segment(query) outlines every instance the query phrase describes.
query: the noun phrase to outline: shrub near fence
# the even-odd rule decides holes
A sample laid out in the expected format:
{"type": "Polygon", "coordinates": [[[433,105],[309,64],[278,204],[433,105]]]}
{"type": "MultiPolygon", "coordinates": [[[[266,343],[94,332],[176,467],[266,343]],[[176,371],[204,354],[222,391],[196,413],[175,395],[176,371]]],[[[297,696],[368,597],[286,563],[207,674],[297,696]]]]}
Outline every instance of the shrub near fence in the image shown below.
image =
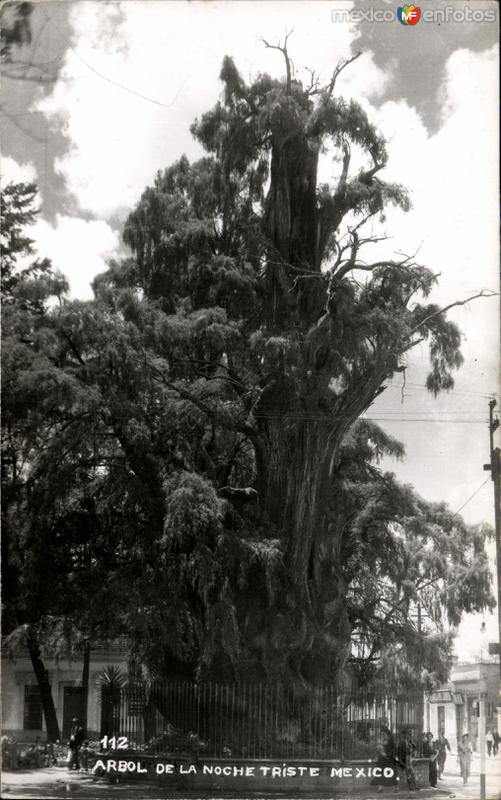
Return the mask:
{"type": "Polygon", "coordinates": [[[121,744],[138,752],[158,754],[267,759],[271,758],[361,759],[375,757],[377,739],[383,729],[388,728],[395,734],[405,728],[410,730],[416,743],[420,741],[423,700],[422,695],[405,697],[379,694],[339,692],[334,685],[316,686],[301,694],[291,692],[278,685],[262,684],[239,684],[225,685],[210,683],[168,682],[147,687],[135,684],[124,685],[110,708],[110,698],[103,693],[102,735],[121,737],[121,744]]]}

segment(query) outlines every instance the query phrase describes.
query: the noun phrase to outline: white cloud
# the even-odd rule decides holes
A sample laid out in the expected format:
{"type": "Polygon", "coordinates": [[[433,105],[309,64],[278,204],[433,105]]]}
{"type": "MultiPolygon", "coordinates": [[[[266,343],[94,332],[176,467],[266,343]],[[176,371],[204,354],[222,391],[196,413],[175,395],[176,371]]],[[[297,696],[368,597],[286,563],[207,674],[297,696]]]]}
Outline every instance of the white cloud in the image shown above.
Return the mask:
{"type": "MultiPolygon", "coordinates": [[[[498,122],[493,99],[497,94],[497,49],[482,53],[458,50],[448,59],[441,95],[446,112],[439,131],[430,135],[419,115],[405,101],[386,103],[370,111],[388,138],[389,163],[382,176],[410,186],[413,208],[408,214],[390,208],[384,228],[392,238],[378,248],[377,253],[390,256],[399,250],[409,254],[420,248],[416,259],[440,275],[439,283],[429,300],[443,306],[457,299],[464,299],[484,288],[498,290],[498,242],[497,238],[498,184],[498,122]]],[[[371,409],[372,414],[382,411],[422,421],[405,423],[387,422],[384,427],[405,442],[407,459],[397,467],[401,481],[413,483],[421,494],[431,500],[448,502],[454,511],[460,508],[486,478],[481,466],[489,459],[489,443],[486,423],[488,395],[499,390],[499,298],[493,297],[450,310],[449,315],[465,334],[461,348],[466,362],[456,376],[456,391],[434,399],[423,388],[429,364],[426,347],[417,348],[410,356],[403,394],[398,385],[384,392],[371,409]]],[[[493,522],[492,488],[489,482],[460,512],[470,523],[483,519],[493,522]]]]}
{"type": "Polygon", "coordinates": [[[90,283],[96,274],[106,269],[106,260],[115,254],[119,244],[117,233],[104,221],[87,221],[80,218],[57,215],[54,226],[42,219],[38,219],[30,231],[30,235],[35,239],[38,253],[41,257],[49,257],[52,261],[53,265],[67,276],[70,282],[71,295],[76,298],[87,299],[93,296],[90,283]]]}
{"type": "MultiPolygon", "coordinates": [[[[467,298],[484,288],[498,290],[498,239],[497,235],[498,183],[498,122],[492,99],[497,96],[497,48],[487,52],[476,54],[466,50],[456,51],[447,62],[442,95],[447,114],[439,131],[429,137],[417,114],[403,104],[385,104],[381,110],[385,131],[395,133],[390,143],[389,176],[412,187],[413,210],[408,215],[389,212],[387,228],[395,235],[395,245],[409,252],[420,245],[419,259],[441,276],[432,299],[444,305],[454,299],[467,298]]],[[[473,305],[454,309],[449,315],[465,330],[464,353],[467,358],[481,356],[495,368],[498,362],[497,318],[499,304],[494,300],[479,300],[473,305]]],[[[490,392],[497,388],[496,375],[492,374],[490,392]]]]}
{"type": "MultiPolygon", "coordinates": [[[[294,29],[289,45],[298,78],[310,81],[304,66],[315,68],[327,82],[337,61],[349,55],[354,31],[352,25],[333,25],[330,19],[331,2],[278,3],[256,2],[142,2],[117,3],[75,3],[71,15],[74,46],[67,53],[64,69],[53,93],[37,106],[61,127],[71,142],[71,150],[55,164],[83,209],[104,217],[131,209],[158,169],[165,167],[185,152],[194,159],[202,153],[189,132],[190,123],[215,103],[222,89],[218,77],[224,55],[231,54],[246,81],[265,71],[278,76],[285,72],[282,54],[263,45],[261,35],[271,43],[282,41],[286,31],[294,29]],[[136,92],[165,105],[160,106],[131,93],[136,92]],[[130,88],[129,93],[115,84],[130,88]]],[[[340,77],[339,88],[360,97],[378,96],[388,78],[373,63],[367,53],[340,77]]]]}
{"type": "Polygon", "coordinates": [[[24,163],[19,163],[12,158],[7,156],[1,156],[0,163],[0,181],[3,186],[11,182],[21,182],[32,183],[37,181],[37,173],[34,164],[30,162],[24,163]]]}
{"type": "MultiPolygon", "coordinates": [[[[27,235],[32,238],[35,243],[36,254],[41,258],[50,257],[54,267],[64,273],[70,281],[70,296],[82,299],[87,299],[93,296],[90,284],[96,274],[106,269],[106,261],[117,253],[119,246],[119,234],[104,221],[88,221],[78,217],[73,217],[57,214],[54,225],[40,217],[26,230],[27,235]]],[[[1,181],[3,185],[13,182],[37,182],[37,173],[34,165],[30,163],[19,163],[9,157],[1,157],[1,181]]],[[[27,266],[32,257],[19,260],[19,266],[27,266]]],[[[38,192],[38,206],[41,199],[38,192]]]]}
{"type": "MultiPolygon", "coordinates": [[[[90,221],[57,213],[54,225],[39,216],[33,224],[25,232],[34,240],[36,253],[40,258],[49,257],[54,267],[64,273],[70,281],[70,295],[83,300],[93,296],[90,284],[96,274],[106,269],[106,260],[116,255],[119,245],[119,234],[104,221],[90,221]]],[[[32,163],[19,163],[10,157],[1,157],[1,181],[4,185],[10,182],[37,182],[37,171],[32,163]]],[[[31,258],[20,259],[20,266],[27,266],[31,258]]],[[[42,200],[38,192],[38,206],[42,200]]]]}

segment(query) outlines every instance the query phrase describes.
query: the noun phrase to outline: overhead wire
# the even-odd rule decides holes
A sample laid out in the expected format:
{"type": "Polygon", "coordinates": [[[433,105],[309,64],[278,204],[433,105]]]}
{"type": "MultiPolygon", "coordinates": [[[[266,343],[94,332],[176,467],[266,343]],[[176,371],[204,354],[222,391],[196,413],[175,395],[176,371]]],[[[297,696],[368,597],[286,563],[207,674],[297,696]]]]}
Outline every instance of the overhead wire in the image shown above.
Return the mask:
{"type": "MultiPolygon", "coordinates": [[[[484,425],[488,424],[487,418],[481,419],[470,418],[438,419],[422,417],[410,417],[386,416],[382,415],[376,416],[367,416],[363,415],[357,419],[365,421],[409,423],[469,424],[479,424],[484,425]]],[[[328,422],[350,418],[351,420],[351,415],[345,414],[331,415],[325,414],[300,412],[268,413],[265,414],[256,412],[252,415],[257,419],[288,422],[299,421],[323,421],[328,422]]]]}
{"type": "Polygon", "coordinates": [[[140,98],[154,104],[165,108],[169,108],[173,106],[177,100],[180,94],[190,77],[190,74],[187,75],[173,99],[170,103],[165,103],[149,97],[116,81],[101,73],[89,64],[71,45],[68,49],[72,51],[81,62],[92,72],[100,78],[111,84],[140,98]]]}
{"type": "Polygon", "coordinates": [[[459,514],[466,506],[481,490],[491,479],[491,476],[488,476],[477,489],[460,507],[457,511],[454,512],[453,517],[459,514]]]}
{"type": "MultiPolygon", "coordinates": [[[[447,395],[458,395],[476,397],[487,399],[491,399],[491,398],[499,395],[498,391],[489,393],[479,392],[468,390],[452,389],[447,391],[447,395]]],[[[406,382],[405,389],[416,389],[428,392],[430,391],[425,384],[406,382]]],[[[402,389],[401,385],[390,381],[385,388],[402,389]]]]}

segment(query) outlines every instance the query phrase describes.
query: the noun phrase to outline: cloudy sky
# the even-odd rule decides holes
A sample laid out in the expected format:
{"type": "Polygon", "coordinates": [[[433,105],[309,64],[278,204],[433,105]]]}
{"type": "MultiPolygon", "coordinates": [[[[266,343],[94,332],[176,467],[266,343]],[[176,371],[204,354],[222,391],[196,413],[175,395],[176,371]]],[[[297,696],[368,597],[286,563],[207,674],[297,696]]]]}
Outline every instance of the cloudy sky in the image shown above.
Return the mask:
{"type": "MultiPolygon", "coordinates": [[[[41,214],[32,234],[41,253],[69,276],[73,297],[90,298],[90,282],[111,257],[126,252],[120,238],[123,221],[157,171],[185,153],[194,160],[202,153],[189,134],[189,124],[217,101],[221,88],[218,77],[223,56],[230,53],[247,82],[262,71],[281,76],[284,67],[280,54],[263,46],[261,36],[274,43],[290,31],[289,47],[298,79],[308,80],[307,66],[327,81],[336,62],[361,50],[363,54],[339,79],[337,92],[358,99],[387,136],[390,159],[383,176],[409,186],[414,209],[408,214],[390,210],[384,229],[391,237],[377,255],[419,251],[418,260],[441,275],[434,299],[444,305],[486,289],[498,291],[498,272],[497,21],[462,22],[450,17],[403,27],[396,19],[388,22],[354,21],[347,12],[343,21],[333,22],[332,11],[377,9],[396,12],[396,2],[296,0],[178,2],[174,0],[62,1],[43,0],[35,5],[33,43],[19,56],[39,66],[39,73],[54,79],[47,83],[4,79],[2,107],[2,179],[33,179],[39,184],[41,214]]],[[[427,366],[426,350],[414,353],[407,366],[405,387],[400,378],[394,380],[369,413],[406,444],[406,461],[387,466],[429,499],[446,501],[470,522],[493,521],[492,485],[481,466],[489,460],[488,401],[499,389],[498,298],[481,299],[450,312],[463,331],[464,364],[453,391],[435,400],[424,389],[427,366]]],[[[457,648],[462,659],[479,653],[481,619],[471,618],[464,622],[457,648]]],[[[426,2],[426,9],[483,10],[497,16],[497,2],[426,2]]],[[[487,614],[488,640],[497,638],[495,617],[487,614]]],[[[322,166],[324,180],[335,174],[327,158],[322,166]]]]}

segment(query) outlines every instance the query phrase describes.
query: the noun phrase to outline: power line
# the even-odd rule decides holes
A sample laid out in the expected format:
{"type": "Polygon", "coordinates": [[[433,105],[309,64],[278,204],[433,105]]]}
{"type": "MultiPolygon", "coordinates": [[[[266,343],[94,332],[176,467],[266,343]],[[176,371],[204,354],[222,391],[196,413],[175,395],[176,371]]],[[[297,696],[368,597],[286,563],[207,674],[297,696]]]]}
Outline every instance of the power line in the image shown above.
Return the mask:
{"type": "Polygon", "coordinates": [[[422,418],[374,417],[361,417],[361,419],[367,419],[370,421],[389,422],[408,423],[423,423],[456,424],[479,424],[483,425],[487,424],[487,420],[463,419],[445,419],[422,418]]]}
{"type": "Polygon", "coordinates": [[[141,93],[130,88],[102,74],[83,59],[80,55],[73,47],[69,48],[86,67],[95,74],[102,79],[117,87],[151,103],[168,109],[174,105],[187,82],[190,77],[188,74],[171,102],[167,104],[152,98],[150,98],[141,93]]]}
{"type": "Polygon", "coordinates": [[[375,417],[361,417],[360,419],[365,420],[383,422],[414,423],[457,424],[479,424],[483,425],[487,424],[487,420],[476,420],[472,418],[466,419],[444,419],[422,418],[375,417]]]}
{"type": "MultiPolygon", "coordinates": [[[[345,414],[335,415],[320,414],[315,412],[310,413],[304,412],[298,412],[270,413],[268,414],[256,412],[252,415],[257,419],[288,422],[299,421],[320,421],[329,422],[351,418],[352,415],[345,414]]],[[[487,425],[487,419],[462,418],[457,419],[438,419],[422,417],[417,417],[411,418],[407,417],[387,416],[362,416],[357,419],[364,421],[392,422],[405,423],[427,423],[450,424],[476,424],[487,425]]]]}
{"type": "Polygon", "coordinates": [[[477,416],[481,415],[485,420],[485,411],[473,411],[470,409],[446,409],[436,410],[418,409],[420,408],[409,410],[385,410],[377,408],[377,415],[384,415],[388,414],[393,415],[427,415],[433,416],[447,414],[459,414],[467,416],[477,416]]]}
{"type": "Polygon", "coordinates": [[[380,416],[378,417],[362,417],[359,419],[366,419],[370,421],[390,422],[407,423],[412,423],[416,422],[442,424],[477,424],[486,425],[487,423],[486,419],[465,418],[441,419],[429,417],[428,418],[424,417],[410,418],[391,416],[380,416]]]}
{"type": "MultiPolygon", "coordinates": [[[[499,394],[496,392],[492,392],[489,394],[479,392],[455,389],[447,390],[447,395],[459,395],[475,397],[486,399],[488,399],[499,394]]],[[[406,382],[404,389],[417,389],[429,393],[429,389],[423,384],[406,382]]],[[[393,382],[389,382],[386,388],[391,388],[400,390],[402,389],[402,385],[393,382]]]]}
{"type": "Polygon", "coordinates": [[[466,506],[481,490],[487,483],[491,479],[489,475],[487,478],[478,488],[461,506],[455,513],[454,511],[453,517],[454,517],[460,513],[466,506]]]}

